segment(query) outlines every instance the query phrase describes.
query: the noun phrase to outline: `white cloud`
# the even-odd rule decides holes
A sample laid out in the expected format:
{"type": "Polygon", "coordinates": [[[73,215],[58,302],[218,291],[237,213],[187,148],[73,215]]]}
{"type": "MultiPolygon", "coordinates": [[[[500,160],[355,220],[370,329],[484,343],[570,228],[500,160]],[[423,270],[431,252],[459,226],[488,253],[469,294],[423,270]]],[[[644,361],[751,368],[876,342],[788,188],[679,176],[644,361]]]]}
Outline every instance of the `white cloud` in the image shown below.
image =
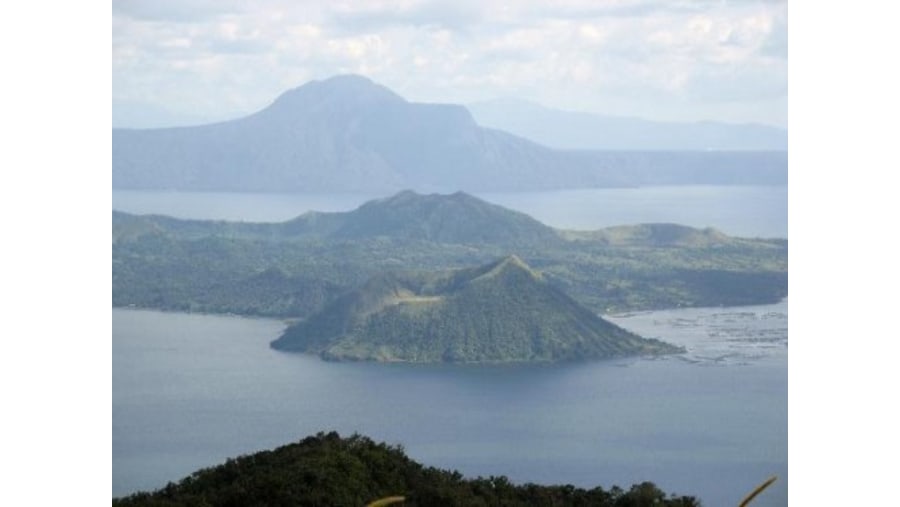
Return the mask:
{"type": "Polygon", "coordinates": [[[113,8],[113,98],[144,101],[191,114],[263,107],[285,89],[342,72],[361,72],[412,99],[445,102],[465,102],[501,96],[520,96],[552,106],[627,114],[631,104],[634,114],[663,116],[667,119],[712,119],[786,124],[787,63],[786,59],[787,3],[741,3],[622,0],[609,1],[577,0],[500,2],[464,0],[449,2],[414,0],[383,0],[367,3],[272,0],[244,2],[117,0],[113,8]]]}
{"type": "Polygon", "coordinates": [[[191,0],[187,1],[175,0],[113,0],[112,5],[113,16],[127,17],[138,20],[169,22],[198,22],[210,19],[225,13],[243,11],[247,3],[240,0],[191,0]]]}

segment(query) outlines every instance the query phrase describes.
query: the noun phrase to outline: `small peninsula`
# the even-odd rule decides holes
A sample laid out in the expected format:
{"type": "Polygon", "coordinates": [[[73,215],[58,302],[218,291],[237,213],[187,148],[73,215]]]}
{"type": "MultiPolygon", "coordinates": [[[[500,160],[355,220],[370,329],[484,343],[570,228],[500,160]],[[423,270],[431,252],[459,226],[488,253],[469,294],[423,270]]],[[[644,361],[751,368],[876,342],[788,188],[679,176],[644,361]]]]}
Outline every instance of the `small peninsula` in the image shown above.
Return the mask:
{"type": "Polygon", "coordinates": [[[604,320],[553,286],[514,254],[478,267],[438,272],[402,272],[377,275],[360,288],[345,294],[308,319],[291,326],[271,346],[278,350],[314,353],[328,360],[426,362],[545,362],[566,360],[597,359],[637,355],[679,353],[681,349],[657,340],[645,339],[604,320]]]}

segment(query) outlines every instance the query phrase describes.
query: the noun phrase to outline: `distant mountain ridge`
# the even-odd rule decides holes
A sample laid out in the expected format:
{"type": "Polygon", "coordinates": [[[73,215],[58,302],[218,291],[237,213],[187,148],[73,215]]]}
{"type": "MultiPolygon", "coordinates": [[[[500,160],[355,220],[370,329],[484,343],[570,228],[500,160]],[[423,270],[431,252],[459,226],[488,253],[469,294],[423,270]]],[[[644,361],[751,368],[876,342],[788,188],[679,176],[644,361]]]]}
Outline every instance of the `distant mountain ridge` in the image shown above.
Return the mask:
{"type": "Polygon", "coordinates": [[[316,353],[327,359],[420,362],[514,362],[592,359],[644,354],[674,353],[681,350],[657,340],[646,340],[602,319],[551,285],[514,254],[486,265],[440,273],[387,273],[372,278],[362,287],[344,295],[307,320],[294,325],[272,344],[273,348],[316,353]]]}
{"type": "Polygon", "coordinates": [[[386,237],[396,240],[415,240],[441,243],[513,246],[553,244],[562,241],[558,231],[525,214],[490,203],[463,192],[424,195],[407,190],[385,198],[369,201],[353,210],[345,212],[308,212],[285,222],[270,224],[176,219],[164,216],[136,216],[113,211],[113,239],[125,240],[138,235],[155,231],[173,234],[188,238],[205,236],[214,231],[222,236],[268,239],[277,238],[289,239],[312,238],[339,241],[349,241],[370,238],[386,237]]]}
{"type": "Polygon", "coordinates": [[[243,118],[201,126],[152,129],[112,129],[112,179],[114,188],[273,192],[392,191],[410,188],[422,191],[511,191],[652,184],[786,184],[786,154],[779,152],[737,153],[571,152],[551,149],[505,132],[479,126],[465,107],[459,105],[413,103],[364,77],[349,75],[311,82],[282,94],[269,107],[243,118]]]}
{"type": "Polygon", "coordinates": [[[299,239],[304,238],[343,241],[382,237],[394,240],[412,240],[451,244],[495,245],[506,247],[538,246],[545,247],[572,241],[590,241],[618,247],[634,246],[651,247],[684,246],[691,247],[733,244],[736,240],[713,228],[699,229],[677,224],[655,223],[615,226],[592,231],[579,231],[556,229],[546,225],[526,214],[490,203],[464,192],[449,194],[420,194],[409,189],[387,197],[369,201],[352,210],[344,212],[307,212],[293,219],[278,223],[254,223],[181,219],[156,215],[135,215],[113,211],[113,240],[127,240],[149,233],[167,233],[186,238],[201,237],[214,233],[226,237],[299,239]]]}
{"type": "Polygon", "coordinates": [[[783,151],[788,149],[788,133],[785,129],[759,124],[733,124],[709,121],[687,122],[667,122],[647,120],[639,118],[560,110],[521,100],[499,99],[466,105],[479,125],[503,130],[549,147],[561,149],[602,150],[772,150],[783,151]]]}
{"type": "Polygon", "coordinates": [[[453,187],[457,188],[478,187],[481,174],[490,168],[496,178],[510,178],[505,186],[516,186],[515,177],[539,177],[537,169],[551,166],[552,151],[507,134],[479,128],[463,106],[443,104],[414,104],[363,77],[351,75],[311,82],[282,94],[268,107],[245,118],[209,125],[168,129],[133,130],[113,129],[113,186],[121,188],[160,188],[265,191],[393,190],[403,188],[453,187]]]}

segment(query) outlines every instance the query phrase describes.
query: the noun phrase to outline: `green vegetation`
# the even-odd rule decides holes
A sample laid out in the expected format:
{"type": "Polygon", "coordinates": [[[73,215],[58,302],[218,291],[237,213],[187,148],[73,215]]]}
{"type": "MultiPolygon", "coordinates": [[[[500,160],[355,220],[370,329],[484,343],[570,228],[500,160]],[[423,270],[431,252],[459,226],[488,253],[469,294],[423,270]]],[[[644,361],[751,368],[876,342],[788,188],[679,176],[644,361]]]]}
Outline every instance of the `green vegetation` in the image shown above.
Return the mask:
{"type": "Polygon", "coordinates": [[[112,501],[113,506],[242,506],[361,506],[389,496],[405,496],[404,506],[588,506],[601,507],[700,506],[696,497],[668,495],[649,482],[634,485],[627,492],[615,486],[608,490],[598,487],[587,490],[570,485],[544,486],[532,484],[515,485],[505,477],[466,479],[458,472],[426,467],[409,459],[401,448],[375,442],[359,435],[343,438],[334,432],[320,434],[277,449],[231,459],[222,465],[198,471],[153,493],[142,492],[112,501]]]}
{"type": "Polygon", "coordinates": [[[326,359],[422,362],[526,362],[608,358],[631,355],[677,353],[683,350],[655,340],[643,339],[602,319],[551,285],[516,256],[510,256],[481,267],[434,273],[389,273],[376,276],[359,289],[343,295],[307,320],[293,325],[272,346],[279,349],[317,353],[326,359]]]}
{"type": "Polygon", "coordinates": [[[464,193],[422,196],[408,191],[392,197],[370,202],[349,213],[308,213],[288,222],[269,224],[187,220],[113,212],[112,241],[112,304],[169,310],[299,318],[308,318],[341,294],[360,286],[376,274],[398,270],[445,270],[487,263],[513,253],[541,272],[547,281],[596,313],[692,306],[727,306],[775,302],[787,295],[787,241],[733,238],[712,230],[700,230],[668,224],[640,225],[586,232],[558,231],[522,214],[480,200],[464,193]]]}

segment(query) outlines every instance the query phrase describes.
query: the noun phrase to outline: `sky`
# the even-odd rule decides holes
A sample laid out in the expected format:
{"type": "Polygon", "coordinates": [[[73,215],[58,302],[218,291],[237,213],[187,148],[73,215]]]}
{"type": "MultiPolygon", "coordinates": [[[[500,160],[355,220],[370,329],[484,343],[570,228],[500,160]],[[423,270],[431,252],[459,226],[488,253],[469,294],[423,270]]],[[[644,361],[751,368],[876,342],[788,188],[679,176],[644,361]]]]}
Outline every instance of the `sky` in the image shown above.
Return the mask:
{"type": "Polygon", "coordinates": [[[163,123],[189,124],[240,116],[266,107],[281,93],[310,81],[348,73],[362,74],[415,102],[469,103],[500,98],[525,99],[553,108],[672,121],[708,120],[735,123],[755,122],[787,128],[787,1],[580,0],[372,0],[368,1],[244,0],[112,0],[112,97],[114,126],[159,126],[163,123]]]}

